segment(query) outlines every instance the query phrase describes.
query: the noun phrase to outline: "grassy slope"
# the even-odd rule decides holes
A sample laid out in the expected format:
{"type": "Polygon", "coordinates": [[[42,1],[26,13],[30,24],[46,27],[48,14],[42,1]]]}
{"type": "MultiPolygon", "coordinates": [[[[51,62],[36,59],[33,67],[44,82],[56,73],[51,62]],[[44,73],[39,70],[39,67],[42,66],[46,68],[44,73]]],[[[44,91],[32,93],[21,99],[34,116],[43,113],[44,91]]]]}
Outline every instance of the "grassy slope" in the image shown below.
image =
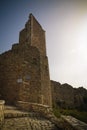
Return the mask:
{"type": "Polygon", "coordinates": [[[53,111],[55,115],[55,116],[60,117],[62,115],[70,115],[86,123],[87,123],[87,112],[75,110],[71,110],[65,109],[67,110],[64,109],[54,108],[53,111]]]}

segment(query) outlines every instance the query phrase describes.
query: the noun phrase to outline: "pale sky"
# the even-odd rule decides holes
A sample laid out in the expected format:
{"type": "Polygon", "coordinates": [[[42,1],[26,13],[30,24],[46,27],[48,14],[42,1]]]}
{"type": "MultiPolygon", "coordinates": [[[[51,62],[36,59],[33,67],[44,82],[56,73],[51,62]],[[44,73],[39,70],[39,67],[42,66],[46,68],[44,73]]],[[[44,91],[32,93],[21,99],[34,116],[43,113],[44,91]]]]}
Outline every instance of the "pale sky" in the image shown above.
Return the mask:
{"type": "Polygon", "coordinates": [[[9,0],[6,3],[6,0],[1,0],[0,3],[0,53],[9,50],[14,43],[18,42],[19,34],[19,30],[23,29],[25,24],[28,19],[29,13],[32,13],[36,18],[42,26],[43,28],[46,32],[46,39],[47,53],[49,61],[50,77],[50,79],[57,81],[61,83],[67,83],[73,86],[74,87],[78,87],[82,86],[86,88],[87,88],[87,78],[86,80],[87,74],[87,2],[77,0],[77,2],[73,2],[73,0],[71,0],[71,3],[66,0],[64,1],[66,2],[62,2],[58,0],[31,0],[14,0],[16,1],[9,0]]]}

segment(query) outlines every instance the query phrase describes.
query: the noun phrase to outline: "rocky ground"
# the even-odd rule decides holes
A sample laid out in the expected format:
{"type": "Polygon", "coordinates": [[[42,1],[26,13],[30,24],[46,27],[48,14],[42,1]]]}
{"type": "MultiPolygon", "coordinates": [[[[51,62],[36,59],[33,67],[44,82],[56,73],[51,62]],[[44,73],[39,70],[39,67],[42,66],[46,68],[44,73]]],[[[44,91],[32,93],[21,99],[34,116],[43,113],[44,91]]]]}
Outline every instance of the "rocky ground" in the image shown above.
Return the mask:
{"type": "Polygon", "coordinates": [[[5,110],[5,118],[3,128],[2,126],[1,130],[59,130],[52,122],[38,114],[39,113],[32,113],[24,112],[14,109],[16,108],[10,107],[6,107],[5,110]]]}

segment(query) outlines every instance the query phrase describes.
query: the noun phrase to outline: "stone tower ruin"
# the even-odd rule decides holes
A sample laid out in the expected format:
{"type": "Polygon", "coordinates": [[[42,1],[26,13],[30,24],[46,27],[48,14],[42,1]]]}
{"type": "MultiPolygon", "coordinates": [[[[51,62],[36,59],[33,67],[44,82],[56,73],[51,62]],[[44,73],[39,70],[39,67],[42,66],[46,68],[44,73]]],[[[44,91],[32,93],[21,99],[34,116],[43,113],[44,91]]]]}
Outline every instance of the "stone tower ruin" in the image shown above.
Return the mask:
{"type": "Polygon", "coordinates": [[[45,31],[43,30],[41,26],[32,14],[30,14],[29,19],[25,25],[25,28],[20,32],[19,37],[19,43],[15,44],[13,44],[12,49],[0,55],[0,92],[1,96],[0,98],[5,100],[7,104],[16,104],[18,101],[23,102],[36,103],[45,105],[52,106],[51,92],[50,79],[49,74],[48,59],[46,53],[45,35],[45,31]]]}

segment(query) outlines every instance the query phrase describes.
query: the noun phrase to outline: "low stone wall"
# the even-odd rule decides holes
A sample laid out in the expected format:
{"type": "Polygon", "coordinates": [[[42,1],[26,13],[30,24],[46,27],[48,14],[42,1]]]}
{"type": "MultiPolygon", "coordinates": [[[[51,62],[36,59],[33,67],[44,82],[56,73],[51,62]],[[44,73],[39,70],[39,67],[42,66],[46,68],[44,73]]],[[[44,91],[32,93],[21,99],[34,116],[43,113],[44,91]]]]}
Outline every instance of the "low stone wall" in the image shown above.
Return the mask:
{"type": "Polygon", "coordinates": [[[63,124],[64,130],[87,130],[87,124],[71,116],[61,116],[62,120],[63,120],[63,124]]]}
{"type": "Polygon", "coordinates": [[[56,127],[62,130],[87,130],[87,124],[83,122],[82,122],[79,120],[71,116],[66,116],[62,115],[61,118],[59,118],[55,117],[52,111],[52,108],[48,107],[50,106],[40,104],[27,102],[19,101],[18,100],[17,105],[18,107],[23,110],[28,111],[32,111],[37,112],[49,119],[52,123],[56,125],[56,127]]]}
{"type": "Polygon", "coordinates": [[[44,115],[52,113],[52,108],[46,105],[39,104],[35,103],[26,102],[20,101],[18,101],[16,105],[20,108],[18,109],[21,109],[27,111],[32,111],[40,113],[44,116],[44,115]]]}
{"type": "Polygon", "coordinates": [[[4,107],[5,101],[4,100],[0,100],[0,128],[1,128],[4,122],[4,107]]]}

